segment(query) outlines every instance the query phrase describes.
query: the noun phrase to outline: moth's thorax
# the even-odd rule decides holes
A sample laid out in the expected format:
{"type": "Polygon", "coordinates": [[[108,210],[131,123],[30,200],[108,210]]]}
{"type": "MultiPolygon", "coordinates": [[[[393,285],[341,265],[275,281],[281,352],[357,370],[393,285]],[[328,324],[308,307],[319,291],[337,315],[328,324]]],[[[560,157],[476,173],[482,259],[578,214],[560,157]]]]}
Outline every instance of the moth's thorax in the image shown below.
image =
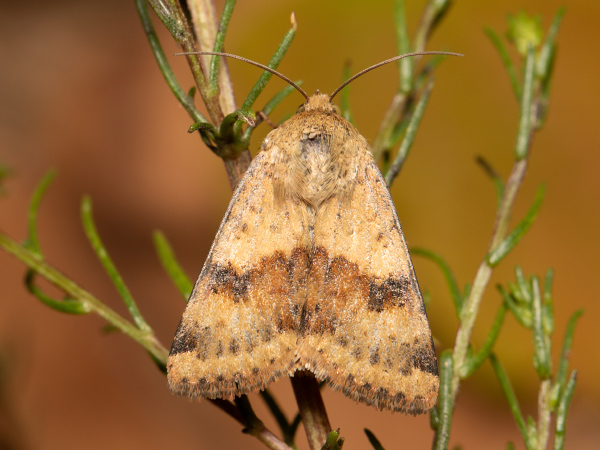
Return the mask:
{"type": "Polygon", "coordinates": [[[349,198],[355,183],[359,166],[363,165],[369,154],[368,144],[353,126],[336,112],[336,108],[325,94],[315,94],[300,108],[298,113],[270,133],[263,144],[263,150],[269,153],[269,158],[272,162],[274,190],[276,197],[283,201],[291,198],[302,201],[316,208],[332,197],[349,198]]]}
{"type": "Polygon", "coordinates": [[[326,113],[337,113],[336,107],[330,100],[328,94],[321,94],[317,91],[314,95],[309,98],[304,104],[299,107],[297,112],[322,111],[326,113]]]}

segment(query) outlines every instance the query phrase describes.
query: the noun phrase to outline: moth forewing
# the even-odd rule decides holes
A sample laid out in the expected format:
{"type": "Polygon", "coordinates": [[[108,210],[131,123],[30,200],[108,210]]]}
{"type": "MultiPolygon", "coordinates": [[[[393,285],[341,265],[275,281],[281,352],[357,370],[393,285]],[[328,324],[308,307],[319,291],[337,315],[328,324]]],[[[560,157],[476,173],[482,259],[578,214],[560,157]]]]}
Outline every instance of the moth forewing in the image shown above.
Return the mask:
{"type": "Polygon", "coordinates": [[[436,401],[439,381],[437,362],[423,302],[392,199],[365,140],[352,125],[337,114],[328,96],[316,93],[300,108],[298,113],[271,132],[236,191],[179,326],[168,361],[169,383],[175,393],[191,397],[227,398],[263,388],[282,375],[292,375],[295,370],[308,369],[334,389],[374,407],[415,414],[429,411],[436,401]]]}

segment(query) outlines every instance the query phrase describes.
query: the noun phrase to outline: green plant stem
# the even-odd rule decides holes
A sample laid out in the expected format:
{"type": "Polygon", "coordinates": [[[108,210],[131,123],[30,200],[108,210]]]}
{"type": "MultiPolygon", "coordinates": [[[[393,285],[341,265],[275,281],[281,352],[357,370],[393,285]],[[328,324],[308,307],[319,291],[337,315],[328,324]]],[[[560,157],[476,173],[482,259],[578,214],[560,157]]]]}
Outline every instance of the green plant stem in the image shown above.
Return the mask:
{"type": "Polygon", "coordinates": [[[320,450],[325,443],[330,432],[331,428],[322,398],[318,382],[311,372],[304,370],[300,370],[295,372],[291,380],[293,389],[309,444],[311,450],[320,450]]]}
{"type": "Polygon", "coordinates": [[[549,378],[541,381],[538,396],[538,406],[537,429],[537,446],[538,450],[546,450],[550,435],[551,429],[551,406],[552,382],[549,378]]]}
{"type": "Polygon", "coordinates": [[[140,329],[100,301],[50,265],[35,253],[30,251],[0,231],[0,247],[17,258],[30,268],[66,293],[70,298],[80,301],[91,311],[99,315],[113,326],[138,343],[148,351],[156,361],[166,365],[168,352],[160,343],[153,333],[140,329]]]}
{"type": "MultiPolygon", "coordinates": [[[[454,363],[456,367],[461,367],[465,362],[472,331],[482,299],[493,269],[485,258],[481,262],[475,277],[469,295],[463,305],[461,321],[455,342],[454,353],[454,363]]],[[[488,252],[495,248],[505,235],[514,202],[526,172],[528,159],[523,159],[515,163],[506,185],[502,202],[496,217],[495,225],[488,252]]],[[[452,395],[455,401],[457,395],[460,381],[458,371],[456,371],[453,378],[452,387],[452,395]]]]}
{"type": "MultiPolygon", "coordinates": [[[[531,107],[532,103],[531,92],[533,81],[534,56],[531,49],[527,55],[526,72],[524,79],[523,96],[521,107],[521,118],[515,152],[516,160],[505,187],[502,201],[497,213],[493,232],[488,250],[488,254],[500,244],[506,235],[515,199],[525,176],[528,163],[529,148],[532,141],[531,136],[534,130],[530,125],[532,120],[531,107]],[[528,123],[523,119],[528,118],[528,123]]],[[[475,276],[470,293],[463,306],[461,321],[455,342],[454,353],[454,363],[456,367],[461,367],[465,362],[473,328],[485,290],[490,279],[493,268],[486,257],[482,261],[475,276]]],[[[452,384],[452,392],[454,402],[458,392],[460,382],[459,371],[455,371],[452,384]]]]}
{"type": "MultiPolygon", "coordinates": [[[[204,60],[200,55],[191,54],[186,56],[196,85],[209,114],[210,119],[215,130],[219,128],[226,114],[230,113],[236,110],[231,81],[224,60],[219,66],[218,76],[220,89],[215,92],[210,88],[209,73],[205,66],[209,64],[209,60],[204,60]]],[[[196,52],[195,39],[189,24],[177,0],[148,0],[153,9],[175,40],[182,48],[183,52],[196,52]]],[[[199,51],[210,51],[214,48],[217,29],[215,11],[211,0],[190,0],[188,3],[198,38],[199,51]]],[[[177,88],[177,83],[168,66],[151,25],[149,18],[143,4],[138,4],[138,10],[152,48],[163,73],[176,96],[193,118],[195,122],[208,122],[206,118],[199,114],[195,109],[192,96],[177,88]]],[[[238,151],[229,158],[223,158],[231,188],[235,190],[243,175],[249,167],[251,160],[250,152],[246,148],[238,151]]],[[[223,148],[216,148],[201,134],[206,144],[218,153],[223,148]]],[[[214,131],[203,131],[209,133],[214,139],[214,131]]],[[[231,7],[224,12],[231,14],[231,7]]]]}
{"type": "MultiPolygon", "coordinates": [[[[200,51],[213,51],[217,41],[218,25],[216,12],[213,0],[188,0],[188,6],[192,19],[192,23],[197,39],[197,44],[200,51]]],[[[219,90],[218,95],[221,107],[225,115],[229,114],[237,109],[234,94],[233,87],[229,73],[226,58],[222,58],[219,64],[218,79],[219,90]]],[[[233,7],[234,5],[230,3],[224,7],[223,15],[227,16],[232,14],[233,7]]],[[[212,59],[208,56],[200,56],[207,66],[212,59]]],[[[220,122],[214,124],[219,126],[220,122]]]]}
{"type": "Polygon", "coordinates": [[[451,392],[452,387],[451,383],[453,376],[454,369],[453,358],[451,351],[445,350],[440,357],[440,390],[438,399],[439,417],[439,422],[435,432],[433,450],[446,450],[448,446],[452,419],[453,407],[451,392]]]}
{"type": "Polygon", "coordinates": [[[535,72],[535,53],[534,48],[530,46],[526,57],[522,96],[521,97],[520,120],[515,151],[517,161],[527,158],[530,146],[530,142],[532,138],[532,132],[535,128],[536,119],[532,117],[533,107],[533,100],[535,72]]]}
{"type": "MultiPolygon", "coordinates": [[[[158,364],[164,368],[167,362],[168,352],[160,343],[154,334],[140,329],[117,313],[42,259],[40,255],[24,247],[0,231],[0,247],[21,261],[33,271],[43,277],[63,291],[71,298],[80,302],[91,312],[98,314],[114,327],[142,346],[158,364]]],[[[289,446],[285,444],[263,425],[261,429],[255,422],[251,434],[255,436],[269,448],[273,450],[294,450],[289,446]]],[[[248,426],[244,417],[233,403],[223,400],[210,400],[215,405],[242,424],[248,426]]]]}
{"type": "Polygon", "coordinates": [[[459,368],[459,377],[463,379],[472,375],[483,363],[489,356],[492,350],[496,340],[500,332],[503,322],[507,307],[503,302],[499,309],[488,336],[479,352],[468,359],[463,366],[459,368]]]}

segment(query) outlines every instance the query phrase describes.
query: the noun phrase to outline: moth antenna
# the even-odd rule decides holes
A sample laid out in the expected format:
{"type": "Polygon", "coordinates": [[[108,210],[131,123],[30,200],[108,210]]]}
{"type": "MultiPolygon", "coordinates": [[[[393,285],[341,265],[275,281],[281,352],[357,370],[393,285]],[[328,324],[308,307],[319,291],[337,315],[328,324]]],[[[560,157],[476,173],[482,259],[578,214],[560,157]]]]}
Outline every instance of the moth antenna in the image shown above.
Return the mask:
{"type": "Polygon", "coordinates": [[[213,55],[227,57],[240,60],[263,69],[277,76],[285,81],[291,85],[296,88],[308,101],[309,97],[303,89],[302,89],[295,83],[293,81],[282,74],[267,66],[248,59],[237,55],[219,52],[185,52],[181,53],[176,53],[175,56],[186,55],[213,55]]]}
{"type": "Polygon", "coordinates": [[[461,54],[452,52],[434,51],[425,51],[423,52],[417,52],[409,53],[397,56],[384,61],[369,67],[361,71],[349,79],[336,89],[330,96],[329,100],[331,101],[335,95],[351,82],[368,72],[386,64],[396,61],[403,58],[408,57],[424,55],[442,55],[465,56],[461,54]]]}

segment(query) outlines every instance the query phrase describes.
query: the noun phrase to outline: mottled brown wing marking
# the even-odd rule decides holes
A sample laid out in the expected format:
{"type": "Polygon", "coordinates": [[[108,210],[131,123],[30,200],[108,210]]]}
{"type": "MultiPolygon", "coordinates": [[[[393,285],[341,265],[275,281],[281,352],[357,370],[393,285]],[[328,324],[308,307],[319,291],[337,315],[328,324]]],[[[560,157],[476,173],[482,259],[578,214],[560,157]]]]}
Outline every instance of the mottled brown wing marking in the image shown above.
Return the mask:
{"type": "Polygon", "coordinates": [[[327,379],[332,388],[340,390],[350,397],[379,408],[415,414],[430,410],[437,398],[438,384],[437,362],[422,299],[392,200],[379,169],[365,149],[357,158],[358,174],[351,198],[346,200],[335,197],[322,205],[317,217],[314,233],[311,269],[299,353],[301,363],[322,379],[327,379]]]}
{"type": "Polygon", "coordinates": [[[306,297],[306,282],[308,274],[310,244],[304,203],[291,201],[276,203],[272,180],[272,170],[277,151],[260,153],[255,159],[234,195],[179,325],[168,360],[168,376],[170,388],[174,393],[194,398],[228,398],[264,388],[272,381],[295,370],[297,337],[302,306],[306,297]]]}

